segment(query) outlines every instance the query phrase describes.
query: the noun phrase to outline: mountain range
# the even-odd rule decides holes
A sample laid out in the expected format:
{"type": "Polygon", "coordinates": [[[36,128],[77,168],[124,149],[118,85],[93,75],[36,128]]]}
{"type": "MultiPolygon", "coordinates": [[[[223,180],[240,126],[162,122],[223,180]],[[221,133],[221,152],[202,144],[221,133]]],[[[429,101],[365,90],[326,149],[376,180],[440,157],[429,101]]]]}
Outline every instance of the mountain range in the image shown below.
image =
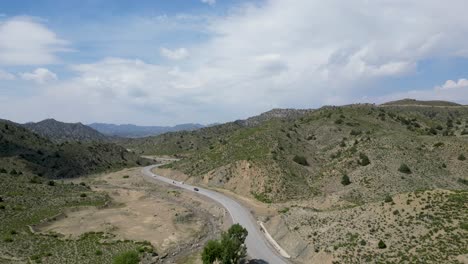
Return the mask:
{"type": "Polygon", "coordinates": [[[129,138],[136,138],[157,135],[169,132],[182,131],[187,131],[196,130],[205,127],[204,125],[191,123],[187,124],[182,124],[174,126],[139,126],[131,124],[121,124],[121,125],[101,123],[94,123],[87,125],[96,130],[105,135],[129,138]]]}

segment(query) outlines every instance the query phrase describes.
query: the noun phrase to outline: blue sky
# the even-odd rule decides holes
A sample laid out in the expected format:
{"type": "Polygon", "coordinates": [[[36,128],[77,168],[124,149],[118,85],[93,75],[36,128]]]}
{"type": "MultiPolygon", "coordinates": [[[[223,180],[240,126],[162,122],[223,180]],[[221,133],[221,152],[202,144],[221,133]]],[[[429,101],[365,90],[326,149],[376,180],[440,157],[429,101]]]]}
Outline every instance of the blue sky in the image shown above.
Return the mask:
{"type": "Polygon", "coordinates": [[[463,12],[468,6],[465,0],[429,1],[373,1],[263,0],[159,0],[121,1],[99,0],[73,1],[46,0],[0,1],[0,118],[23,122],[52,118],[70,122],[101,122],[167,125],[189,122],[209,123],[229,121],[254,115],[273,108],[316,108],[322,105],[366,102],[377,103],[406,97],[448,100],[468,104],[468,18],[463,12]]]}

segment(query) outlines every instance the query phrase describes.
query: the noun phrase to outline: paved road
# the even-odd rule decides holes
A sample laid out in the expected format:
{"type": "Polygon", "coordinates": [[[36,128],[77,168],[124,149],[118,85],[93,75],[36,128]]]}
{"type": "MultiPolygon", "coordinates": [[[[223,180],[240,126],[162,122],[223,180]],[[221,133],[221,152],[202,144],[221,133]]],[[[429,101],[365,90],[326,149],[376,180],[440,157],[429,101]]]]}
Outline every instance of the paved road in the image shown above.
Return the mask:
{"type": "MultiPolygon", "coordinates": [[[[199,187],[195,187],[199,189],[198,193],[214,200],[227,209],[234,223],[238,223],[247,229],[248,235],[246,239],[247,251],[248,255],[253,259],[259,260],[259,262],[274,264],[281,264],[286,262],[266,240],[262,231],[256,221],[251,214],[249,210],[234,200],[220,193],[199,187]]],[[[147,175],[152,177],[157,180],[191,191],[194,191],[195,186],[185,184],[175,181],[175,185],[172,179],[166,178],[152,173],[151,170],[159,165],[151,165],[143,168],[142,172],[147,175]]]]}

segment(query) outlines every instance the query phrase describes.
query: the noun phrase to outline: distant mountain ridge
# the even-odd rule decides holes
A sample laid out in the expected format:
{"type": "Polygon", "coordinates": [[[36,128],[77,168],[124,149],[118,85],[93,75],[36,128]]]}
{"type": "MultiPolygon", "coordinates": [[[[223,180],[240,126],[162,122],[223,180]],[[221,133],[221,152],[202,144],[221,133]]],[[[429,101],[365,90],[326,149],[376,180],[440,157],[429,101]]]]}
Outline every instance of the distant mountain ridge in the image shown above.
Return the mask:
{"type": "Polygon", "coordinates": [[[240,120],[234,121],[239,124],[246,127],[251,127],[256,126],[264,122],[268,121],[272,119],[294,119],[315,111],[312,109],[284,109],[276,108],[269,111],[262,113],[259,115],[248,118],[244,120],[240,120]]]}
{"type": "Polygon", "coordinates": [[[206,127],[205,125],[193,123],[181,124],[174,126],[139,126],[131,124],[121,124],[121,125],[102,123],[93,123],[88,126],[106,135],[114,136],[131,138],[135,138],[151,136],[157,135],[169,132],[186,131],[191,131],[206,127]]]}
{"type": "Polygon", "coordinates": [[[66,123],[58,121],[54,119],[45,119],[45,120],[35,123],[32,122],[24,124],[22,126],[42,136],[50,139],[50,140],[58,142],[73,141],[91,142],[93,141],[104,142],[110,139],[96,130],[92,128],[81,123],[66,123]]]}
{"type": "Polygon", "coordinates": [[[463,106],[460,104],[456,103],[447,101],[439,100],[432,100],[426,101],[407,98],[404,99],[387,102],[382,104],[382,106],[433,106],[463,106]]]}
{"type": "Polygon", "coordinates": [[[34,175],[52,178],[70,178],[105,171],[111,169],[138,166],[148,164],[148,161],[116,144],[105,142],[83,142],[73,141],[58,143],[31,131],[23,125],[17,124],[7,120],[0,119],[0,169],[11,171],[15,174],[18,172],[30,173],[34,175]]]}

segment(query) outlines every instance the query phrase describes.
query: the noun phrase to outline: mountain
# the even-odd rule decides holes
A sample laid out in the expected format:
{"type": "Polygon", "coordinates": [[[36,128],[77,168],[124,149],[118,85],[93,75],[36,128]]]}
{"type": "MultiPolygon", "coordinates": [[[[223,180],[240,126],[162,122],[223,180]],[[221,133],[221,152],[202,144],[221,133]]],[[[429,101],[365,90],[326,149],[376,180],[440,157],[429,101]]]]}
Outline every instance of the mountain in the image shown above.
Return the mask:
{"type": "Polygon", "coordinates": [[[238,120],[222,124],[216,124],[192,131],[181,131],[165,133],[161,135],[142,138],[124,140],[118,142],[126,147],[142,153],[153,153],[161,155],[171,155],[184,156],[189,153],[208,148],[214,144],[222,142],[222,137],[240,129],[254,127],[270,120],[279,120],[286,121],[300,117],[315,110],[278,109],[274,109],[256,116],[244,120],[238,120]]]}
{"type": "Polygon", "coordinates": [[[419,105],[410,107],[397,105],[377,106],[369,104],[360,104],[338,107],[331,106],[308,111],[286,118],[283,114],[277,119],[274,115],[248,126],[243,122],[234,122],[189,132],[167,133],[159,136],[126,142],[127,147],[147,154],[170,155],[186,157],[170,166],[190,176],[192,181],[225,188],[246,196],[253,197],[263,201],[283,201],[312,198],[321,195],[336,195],[355,204],[383,199],[385,195],[430,188],[465,189],[468,172],[468,162],[460,161],[458,157],[468,156],[468,107],[440,108],[419,105]],[[348,187],[341,184],[342,178],[346,176],[352,184],[348,187]]]}
{"type": "Polygon", "coordinates": [[[50,139],[57,142],[73,141],[77,141],[88,142],[95,141],[104,142],[110,139],[96,130],[88,126],[84,125],[80,123],[66,123],[62,122],[52,119],[45,119],[45,120],[36,123],[32,123],[34,122],[23,124],[24,127],[42,136],[50,139]]]}
{"type": "Polygon", "coordinates": [[[452,102],[446,101],[436,100],[428,101],[424,101],[413,99],[406,98],[408,99],[404,99],[388,102],[381,105],[384,106],[439,106],[437,107],[444,106],[461,106],[460,104],[452,102]]]}
{"type": "Polygon", "coordinates": [[[18,124],[4,120],[0,120],[0,168],[9,172],[15,171],[15,174],[21,172],[26,172],[50,178],[67,178],[99,172],[110,169],[147,164],[147,161],[119,146],[111,143],[93,142],[80,142],[73,141],[69,142],[55,143],[47,138],[41,136],[18,124]]]}
{"type": "Polygon", "coordinates": [[[100,123],[93,123],[88,125],[101,133],[112,136],[132,138],[144,137],[162,134],[167,132],[182,131],[189,131],[199,129],[206,126],[199,124],[182,124],[174,126],[138,126],[130,124],[124,124],[120,125],[100,123]]]}

